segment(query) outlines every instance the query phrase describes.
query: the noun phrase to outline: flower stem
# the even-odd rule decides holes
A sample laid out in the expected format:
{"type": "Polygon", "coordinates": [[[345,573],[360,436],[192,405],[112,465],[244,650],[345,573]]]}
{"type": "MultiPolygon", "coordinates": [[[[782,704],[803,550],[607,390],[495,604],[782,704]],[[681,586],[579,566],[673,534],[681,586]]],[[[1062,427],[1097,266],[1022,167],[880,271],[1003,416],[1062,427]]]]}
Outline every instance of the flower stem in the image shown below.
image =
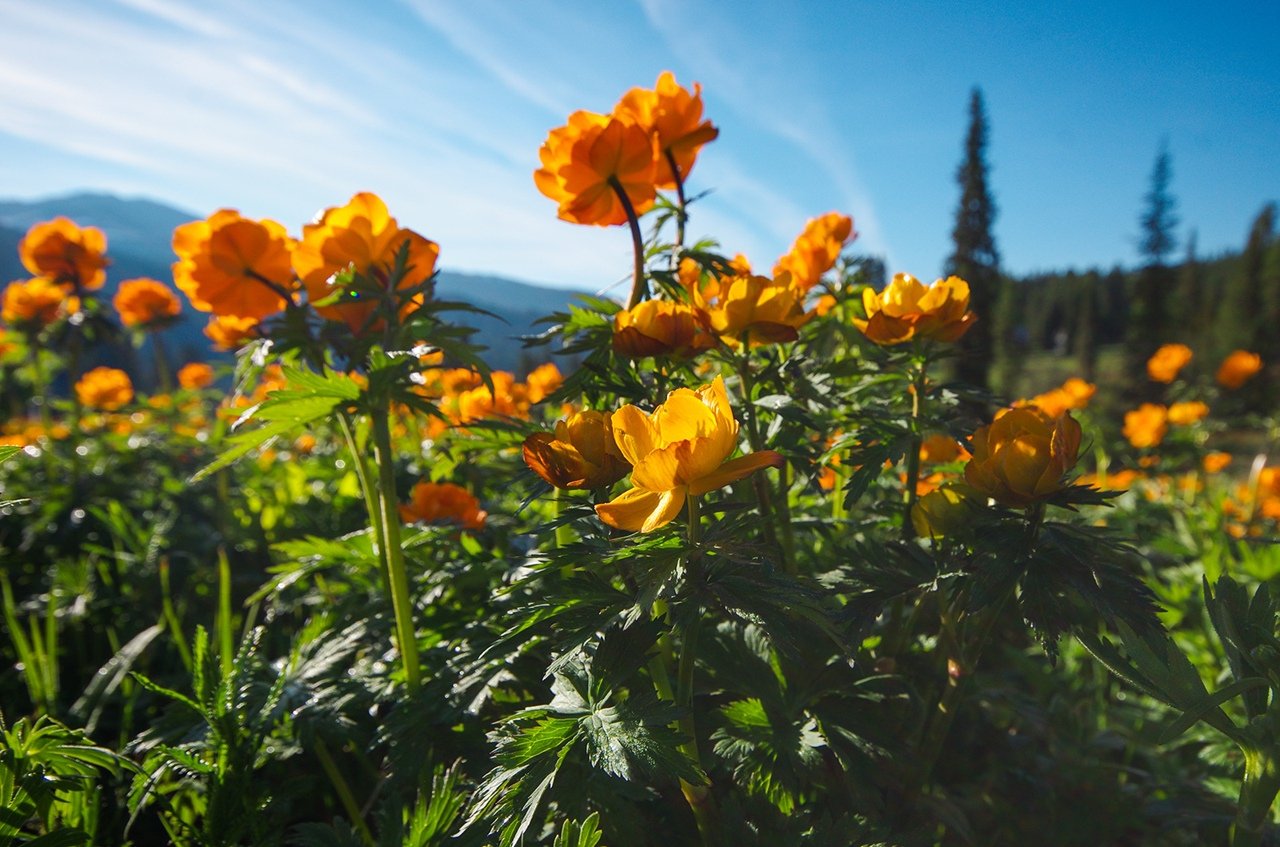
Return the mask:
{"type": "MultiPolygon", "coordinates": [[[[740,389],[743,397],[743,413],[746,418],[749,445],[754,453],[763,449],[763,440],[759,427],[756,408],[753,402],[754,387],[750,367],[750,352],[745,352],[736,361],[740,389]]],[[[769,494],[767,482],[763,474],[752,474],[752,482],[764,522],[765,534],[769,543],[781,552],[783,568],[788,574],[794,574],[794,560],[787,549],[780,543],[776,526],[775,514],[769,494]]],[[[749,350],[749,339],[744,336],[743,342],[744,350],[749,350]]]]}
{"type": "Polygon", "coordinates": [[[644,268],[644,246],[638,216],[632,203],[621,183],[616,176],[610,176],[608,182],[615,192],[626,214],[632,239],[634,267],[632,287],[627,306],[629,310],[648,297],[648,291],[644,268]]]}
{"type": "Polygon", "coordinates": [[[676,218],[676,236],[672,252],[672,270],[676,268],[683,246],[687,216],[687,204],[682,177],[679,166],[672,151],[667,149],[664,154],[676,185],[678,208],[676,218]]]}
{"type": "MultiPolygon", "coordinates": [[[[693,708],[694,675],[696,667],[697,645],[701,627],[701,615],[699,611],[682,629],[675,701],[681,712],[679,727],[686,740],[680,748],[701,769],[701,763],[697,740],[696,721],[693,708]]],[[[697,785],[681,780],[681,790],[694,816],[704,847],[720,844],[716,804],[709,785],[697,785]]],[[[697,548],[701,539],[700,500],[698,496],[690,495],[687,499],[688,518],[687,537],[686,578],[691,586],[700,573],[701,556],[697,548]]]]}
{"type": "Polygon", "coordinates": [[[395,620],[398,646],[401,653],[408,686],[411,692],[416,692],[422,683],[415,630],[412,619],[412,605],[400,537],[400,519],[397,511],[398,499],[394,476],[394,456],[392,452],[388,411],[378,408],[370,414],[379,484],[379,495],[381,542],[387,568],[388,585],[391,595],[395,620]]]}
{"type": "Polygon", "coordinates": [[[920,469],[920,449],[923,441],[921,426],[924,393],[926,381],[927,360],[922,358],[914,369],[911,388],[912,398],[912,407],[910,423],[911,435],[907,457],[906,480],[904,496],[903,539],[910,542],[915,536],[914,524],[911,519],[911,511],[916,501],[920,469]]]}
{"type": "Polygon", "coordinates": [[[338,767],[324,742],[317,738],[315,748],[316,756],[334,788],[352,824],[356,828],[362,843],[368,847],[374,847],[376,842],[363,818],[360,808],[346,780],[338,767]]]}
{"type": "Polygon", "coordinates": [[[170,393],[173,389],[173,383],[166,349],[160,331],[153,331],[151,335],[151,339],[158,386],[163,393],[170,393]]]}
{"type": "Polygon", "coordinates": [[[1231,847],[1259,847],[1263,842],[1263,834],[1269,822],[1271,808],[1280,789],[1280,768],[1266,753],[1255,750],[1245,750],[1245,770],[1240,792],[1236,819],[1232,830],[1231,847]]]}

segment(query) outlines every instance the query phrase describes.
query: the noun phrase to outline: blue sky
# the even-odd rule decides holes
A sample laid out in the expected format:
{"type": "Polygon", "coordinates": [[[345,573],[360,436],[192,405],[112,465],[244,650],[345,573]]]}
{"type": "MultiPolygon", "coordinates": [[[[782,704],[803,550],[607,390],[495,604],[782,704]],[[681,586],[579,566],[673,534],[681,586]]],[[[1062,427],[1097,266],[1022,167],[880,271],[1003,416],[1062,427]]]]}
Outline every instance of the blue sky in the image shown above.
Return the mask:
{"type": "Polygon", "coordinates": [[[652,84],[662,69],[703,84],[707,115],[722,129],[692,172],[691,191],[714,190],[694,211],[692,229],[768,268],[809,218],[833,209],[850,213],[861,236],[856,248],[886,257],[892,270],[933,278],[948,252],[969,89],[982,86],[991,124],[991,179],[999,210],[995,237],[1008,271],[1134,263],[1137,219],[1154,158],[1163,140],[1171,151],[1182,235],[1194,227],[1202,255],[1239,247],[1259,207],[1280,195],[1280,4],[934,2],[782,4],[765,0],[594,0],[406,0],[360,3],[343,0],[0,0],[0,196],[29,198],[87,188],[151,197],[203,215],[223,206],[282,221],[294,232],[317,211],[364,189],[380,193],[401,221],[442,244],[441,266],[598,291],[627,276],[630,244],[625,231],[563,224],[531,182],[540,143],[575,108],[607,111],[627,87],[652,84]]]}

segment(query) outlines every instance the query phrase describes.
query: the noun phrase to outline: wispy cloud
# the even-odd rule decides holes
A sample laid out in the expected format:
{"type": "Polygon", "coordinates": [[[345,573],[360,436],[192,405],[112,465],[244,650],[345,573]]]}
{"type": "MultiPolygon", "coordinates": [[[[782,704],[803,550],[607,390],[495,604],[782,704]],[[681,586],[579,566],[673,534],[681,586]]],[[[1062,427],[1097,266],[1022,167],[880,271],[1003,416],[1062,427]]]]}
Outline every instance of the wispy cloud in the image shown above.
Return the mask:
{"type": "MultiPolygon", "coordinates": [[[[717,41],[745,42],[747,37],[737,16],[722,15],[708,5],[674,0],[638,0],[649,24],[667,43],[673,55],[696,57],[702,79],[739,113],[750,118],[763,131],[786,141],[805,155],[835,188],[845,211],[854,215],[864,249],[887,255],[892,251],[878,221],[872,198],[859,177],[853,152],[832,125],[827,111],[831,103],[807,95],[813,80],[821,78],[820,74],[806,74],[801,71],[788,76],[779,71],[802,64],[795,59],[804,53],[778,44],[777,54],[788,57],[786,61],[765,67],[744,63],[730,63],[722,58],[717,41]]],[[[775,202],[769,205],[790,223],[789,231],[795,232],[805,218],[828,210],[815,209],[803,214],[775,202]]]]}

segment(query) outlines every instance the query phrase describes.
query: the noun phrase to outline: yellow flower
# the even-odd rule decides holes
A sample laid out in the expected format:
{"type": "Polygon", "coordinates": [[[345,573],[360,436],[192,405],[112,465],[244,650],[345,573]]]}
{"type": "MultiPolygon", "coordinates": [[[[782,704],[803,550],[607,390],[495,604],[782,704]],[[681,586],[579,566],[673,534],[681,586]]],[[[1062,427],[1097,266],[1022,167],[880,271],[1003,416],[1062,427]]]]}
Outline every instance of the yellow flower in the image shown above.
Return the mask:
{"type": "Polygon", "coordinates": [[[109,411],[113,411],[122,407],[132,400],[134,392],[130,379],[124,371],[108,367],[97,367],[85,373],[73,388],[79,401],[83,406],[109,411]]]}
{"type": "Polygon", "coordinates": [[[1216,374],[1216,382],[1229,389],[1238,389],[1248,380],[1261,370],[1262,364],[1260,355],[1243,350],[1236,350],[1227,356],[1220,366],[1216,374]]]}
{"type": "Polygon", "coordinates": [[[1183,367],[1191,361],[1193,354],[1190,348],[1182,344],[1165,344],[1158,349],[1147,362],[1147,371],[1151,380],[1162,383],[1171,383],[1183,367]]]}
{"type": "Polygon", "coordinates": [[[962,532],[971,524],[974,513],[980,506],[977,493],[969,486],[959,483],[953,483],[936,488],[920,497],[912,506],[910,517],[917,535],[924,537],[936,537],[953,536],[962,532]]]}
{"type": "Polygon", "coordinates": [[[662,300],[648,300],[638,304],[633,308],[617,312],[614,321],[613,347],[621,355],[631,358],[662,355],[690,356],[715,346],[715,338],[707,330],[705,313],[686,304],[662,300]]]}
{"type": "Polygon", "coordinates": [[[1205,403],[1198,401],[1172,403],[1167,412],[1167,419],[1170,424],[1179,425],[1191,425],[1201,420],[1209,414],[1209,407],[1205,403]]]}
{"type": "Polygon", "coordinates": [[[1036,407],[1030,406],[1006,410],[998,414],[992,424],[980,428],[973,437],[973,457],[965,467],[965,480],[972,487],[1007,506],[1026,507],[1050,497],[1062,488],[1063,476],[1076,465],[1082,435],[1080,425],[1067,413],[1053,417],[1036,407]]]}
{"type": "Polygon", "coordinates": [[[8,325],[33,330],[41,330],[61,317],[79,312],[79,299],[73,295],[69,295],[63,287],[46,278],[37,277],[26,281],[16,281],[9,284],[4,290],[0,316],[8,325]]]}
{"type": "Polygon", "coordinates": [[[720,297],[714,305],[708,305],[706,309],[712,331],[728,344],[739,347],[746,338],[752,347],[764,344],[792,341],[798,337],[798,328],[808,321],[812,315],[804,311],[803,304],[804,294],[791,285],[789,276],[785,274],[775,279],[753,275],[738,276],[720,283],[720,297]]]}
{"type": "Polygon", "coordinates": [[[970,293],[968,283],[954,275],[927,287],[909,274],[896,274],[890,284],[880,294],[869,288],[863,291],[863,302],[867,316],[866,320],[854,318],[853,323],[873,342],[883,345],[896,345],[919,337],[946,342],[957,341],[976,320],[976,315],[968,309],[970,293]]]}
{"type": "Polygon", "coordinates": [[[683,388],[671,392],[665,402],[647,414],[633,405],[625,405],[612,415],[613,432],[620,452],[633,466],[631,478],[634,487],[609,503],[596,506],[597,513],[607,525],[630,531],[650,532],[665,525],[676,517],[690,494],[696,496],[727,485],[763,467],[782,465],[782,456],[770,449],[727,460],[737,446],[738,426],[731,409],[723,380],[718,377],[710,384],[695,390],[683,388]]]}
{"type": "Polygon", "coordinates": [[[1159,445],[1167,432],[1168,411],[1164,405],[1144,403],[1138,409],[1127,412],[1124,419],[1123,434],[1135,448],[1142,449],[1159,445]]]}
{"type": "Polygon", "coordinates": [[[530,435],[523,443],[523,457],[527,465],[539,476],[554,487],[569,489],[597,489],[611,485],[630,472],[631,467],[623,457],[614,439],[610,414],[590,410],[579,412],[556,424],[554,433],[541,432],[530,435]]]}
{"type": "Polygon", "coordinates": [[[792,283],[807,293],[835,263],[845,245],[854,238],[852,217],[835,212],[830,212],[822,216],[809,220],[801,234],[797,238],[786,255],[780,258],[773,269],[775,278],[786,272],[791,275],[792,283]]]}

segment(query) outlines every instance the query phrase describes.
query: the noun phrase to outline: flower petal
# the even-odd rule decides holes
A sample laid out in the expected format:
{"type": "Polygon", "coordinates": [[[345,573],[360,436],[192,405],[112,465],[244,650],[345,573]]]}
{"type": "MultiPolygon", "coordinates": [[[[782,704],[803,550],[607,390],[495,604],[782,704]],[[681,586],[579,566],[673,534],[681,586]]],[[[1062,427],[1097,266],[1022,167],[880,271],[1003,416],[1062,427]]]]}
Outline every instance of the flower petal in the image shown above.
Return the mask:
{"type": "Polygon", "coordinates": [[[651,491],[639,488],[632,488],[610,502],[596,506],[597,513],[603,522],[613,527],[633,532],[650,532],[665,525],[674,519],[685,503],[687,489],[680,487],[665,491],[651,491]]]}
{"type": "Polygon", "coordinates": [[[723,464],[714,472],[700,479],[692,481],[689,487],[689,493],[699,495],[722,487],[743,478],[756,470],[769,466],[780,467],[785,463],[783,457],[775,451],[763,450],[733,459],[723,464]]]}

